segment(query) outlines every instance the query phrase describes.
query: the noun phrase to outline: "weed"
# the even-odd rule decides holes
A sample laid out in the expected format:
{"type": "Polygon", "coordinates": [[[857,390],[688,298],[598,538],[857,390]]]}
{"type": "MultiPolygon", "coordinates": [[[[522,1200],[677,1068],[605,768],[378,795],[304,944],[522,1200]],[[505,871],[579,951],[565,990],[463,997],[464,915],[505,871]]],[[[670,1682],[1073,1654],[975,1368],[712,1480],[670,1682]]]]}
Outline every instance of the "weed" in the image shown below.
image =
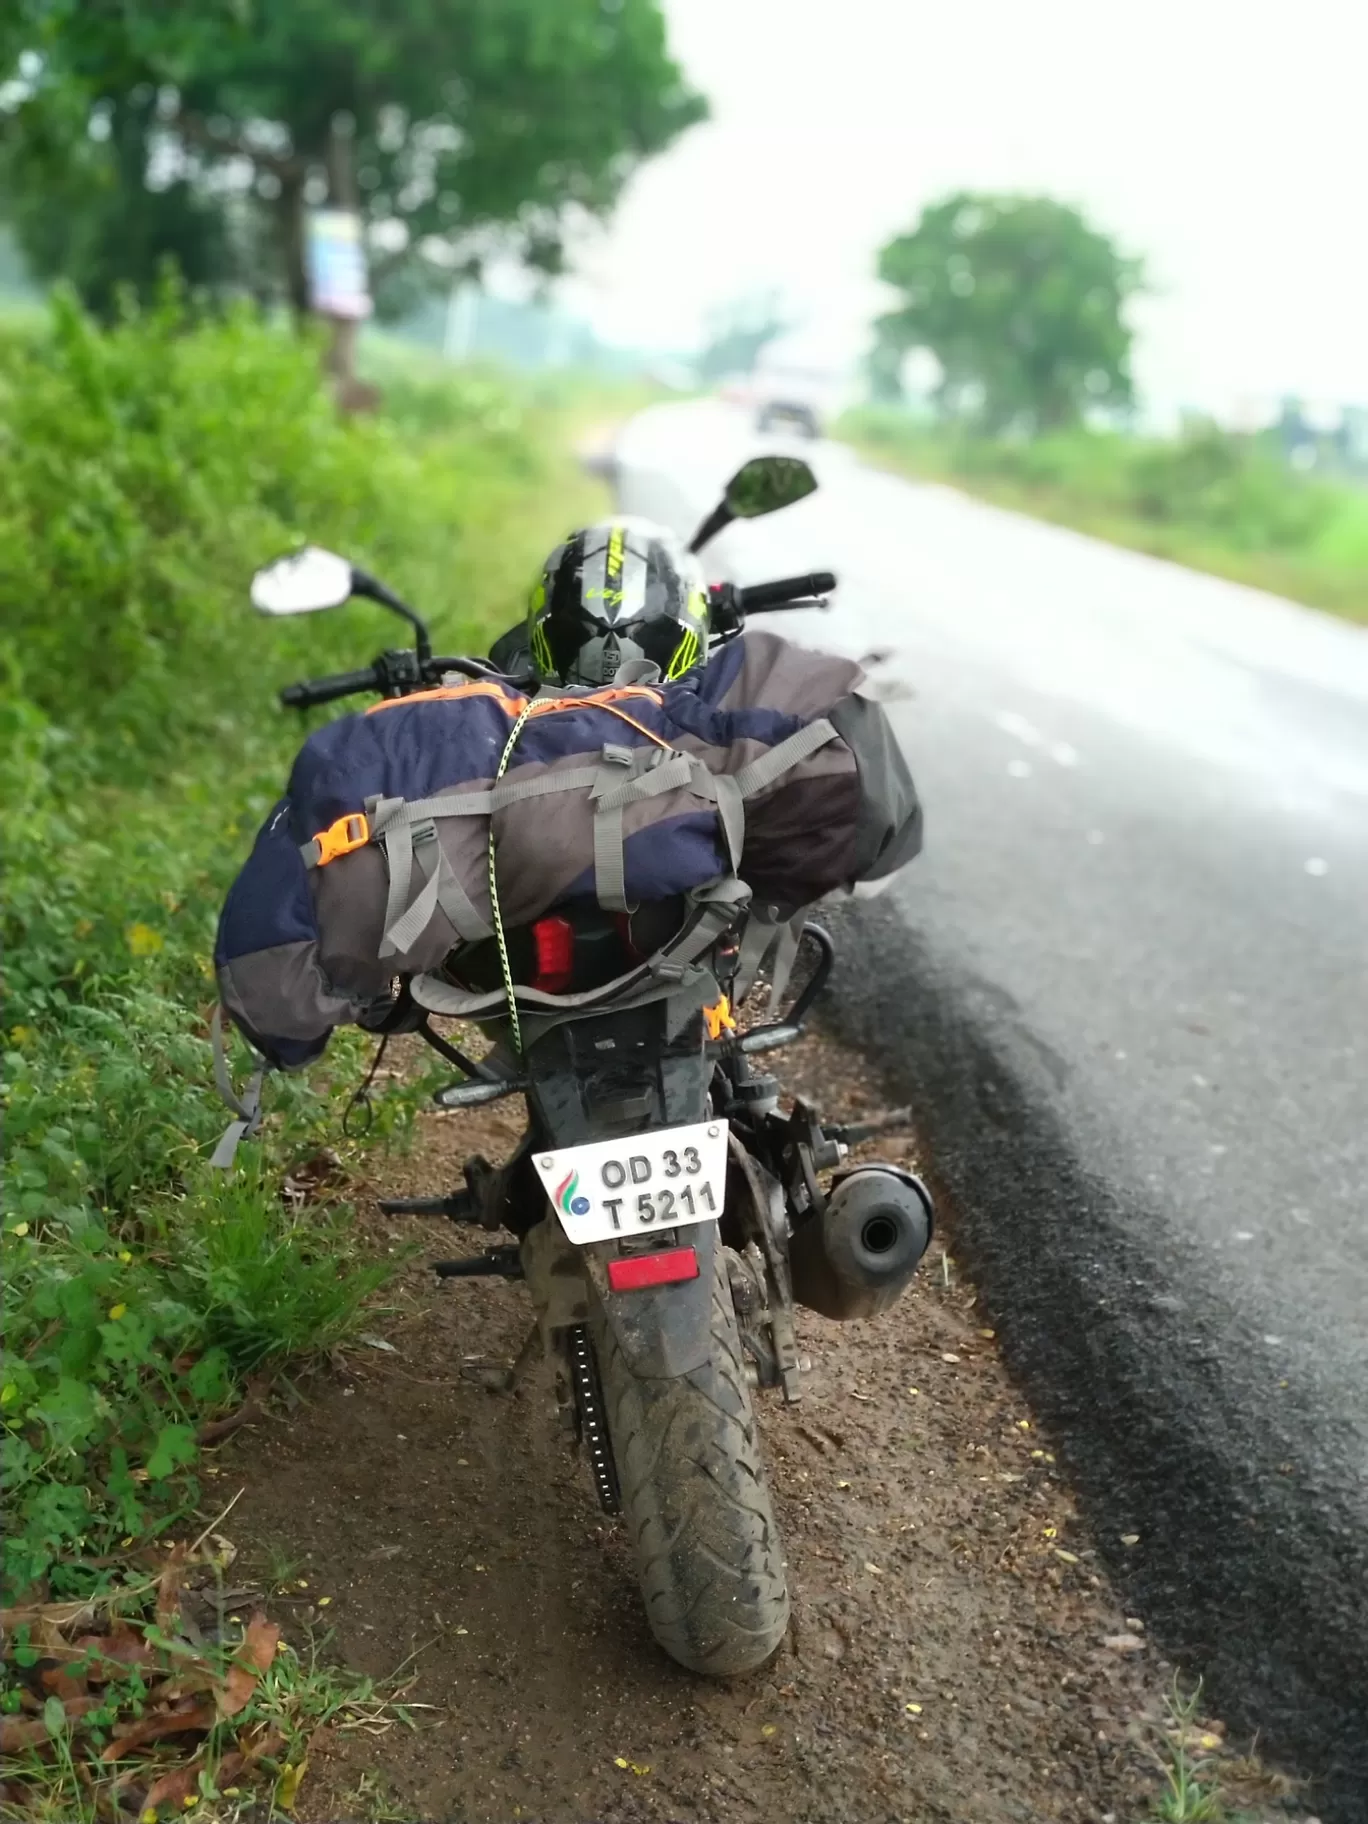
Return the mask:
{"type": "Polygon", "coordinates": [[[1204,1735],[1199,1720],[1201,1681],[1186,1690],[1176,1676],[1165,1703],[1167,1719],[1159,1758],[1165,1784],[1152,1813],[1155,1824],[1226,1824],[1227,1814],[1223,1804],[1214,1749],[1219,1745],[1217,1737],[1204,1735]]]}

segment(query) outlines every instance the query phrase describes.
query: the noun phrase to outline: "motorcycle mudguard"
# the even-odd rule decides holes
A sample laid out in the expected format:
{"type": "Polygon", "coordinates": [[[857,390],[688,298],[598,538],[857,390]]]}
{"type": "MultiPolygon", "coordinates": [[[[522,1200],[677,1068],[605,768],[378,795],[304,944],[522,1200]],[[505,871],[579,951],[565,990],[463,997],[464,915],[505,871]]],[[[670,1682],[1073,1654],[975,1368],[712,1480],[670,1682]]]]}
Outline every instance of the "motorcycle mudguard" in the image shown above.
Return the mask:
{"type": "Polygon", "coordinates": [[[718,1230],[715,1222],[693,1225],[680,1232],[680,1243],[696,1249],[699,1271],[695,1279],[639,1290],[616,1292],[610,1288],[607,1275],[608,1260],[618,1258],[615,1244],[592,1245],[580,1251],[597,1299],[621,1349],[635,1375],[643,1379],[678,1379],[706,1366],[711,1354],[711,1312],[718,1230]]]}

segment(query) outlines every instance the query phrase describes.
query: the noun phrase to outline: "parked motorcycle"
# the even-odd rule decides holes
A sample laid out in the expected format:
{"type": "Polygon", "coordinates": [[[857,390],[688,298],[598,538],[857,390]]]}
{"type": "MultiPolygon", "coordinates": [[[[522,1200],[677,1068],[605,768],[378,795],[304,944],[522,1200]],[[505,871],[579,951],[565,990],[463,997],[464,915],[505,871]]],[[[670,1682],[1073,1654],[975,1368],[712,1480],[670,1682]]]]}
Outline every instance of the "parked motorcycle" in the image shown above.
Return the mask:
{"type": "MultiPolygon", "coordinates": [[[[679,1663],[702,1674],[735,1675],[762,1665],[780,1645],[790,1617],[787,1572],[753,1417],[752,1392],[776,1388],[787,1405],[801,1398],[805,1367],[797,1336],[797,1305],[845,1320],[884,1312],[907,1287],[932,1233],[932,1199],[916,1176],[886,1163],[846,1167],[847,1152],[879,1127],[827,1125],[801,1100],[782,1112],[779,1085],[761,1060],[800,1037],[835,960],[831,937],[814,921],[801,927],[802,987],[784,1013],[743,1029],[732,1013],[752,974],[746,910],[713,937],[707,962],[722,992],[715,1004],[683,1014],[667,996],[621,1005],[594,999],[650,942],[636,923],[594,906],[574,905],[507,934],[503,956],[492,938],[454,952],[443,973],[466,992],[513,981],[548,995],[575,997],[567,1017],[537,1020],[522,1044],[511,1044],[507,1007],[481,1016],[496,1044],[475,1061],[434,1028],[404,982],[376,1030],[415,1029],[463,1074],[435,1096],[442,1109],[469,1109],[521,1094],[529,1110],[526,1134],[508,1161],[468,1160],[462,1186],[444,1195],[383,1201],[385,1212],[438,1215],[514,1239],[435,1266],[445,1280],[493,1274],[526,1281],[536,1319],[526,1346],[503,1384],[511,1390],[540,1349],[553,1365],[558,1409],[587,1458],[600,1506],[629,1524],[648,1621],[658,1642],[679,1663]]],[[[257,572],[251,599],[267,615],[310,613],[362,595],[402,615],[414,630],[413,647],[383,652],[365,669],[287,686],[281,701],[300,710],[362,691],[402,697],[451,677],[488,675],[484,661],[434,655],[424,621],[384,585],[334,554],[312,548],[257,572]]],[[[744,464],[693,539],[696,550],[734,520],[777,511],[817,486],[807,463],[771,455],[744,464]]],[[[749,588],[713,588],[713,640],[735,640],[750,614],[820,604],[836,578],[822,572],[749,588]]]]}

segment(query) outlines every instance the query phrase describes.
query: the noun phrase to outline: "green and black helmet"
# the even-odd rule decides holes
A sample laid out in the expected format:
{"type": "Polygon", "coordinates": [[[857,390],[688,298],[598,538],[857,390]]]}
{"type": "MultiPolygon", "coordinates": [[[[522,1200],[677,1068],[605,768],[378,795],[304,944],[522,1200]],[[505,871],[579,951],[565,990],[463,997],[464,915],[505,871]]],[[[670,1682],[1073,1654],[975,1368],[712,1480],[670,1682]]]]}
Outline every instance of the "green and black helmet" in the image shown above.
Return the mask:
{"type": "Polygon", "coordinates": [[[676,681],[707,655],[709,624],[709,596],[702,566],[671,531],[642,518],[618,517],[578,530],[550,554],[529,602],[528,639],[533,665],[540,677],[564,683],[597,686],[612,683],[629,659],[655,664],[663,680],[676,681]]]}

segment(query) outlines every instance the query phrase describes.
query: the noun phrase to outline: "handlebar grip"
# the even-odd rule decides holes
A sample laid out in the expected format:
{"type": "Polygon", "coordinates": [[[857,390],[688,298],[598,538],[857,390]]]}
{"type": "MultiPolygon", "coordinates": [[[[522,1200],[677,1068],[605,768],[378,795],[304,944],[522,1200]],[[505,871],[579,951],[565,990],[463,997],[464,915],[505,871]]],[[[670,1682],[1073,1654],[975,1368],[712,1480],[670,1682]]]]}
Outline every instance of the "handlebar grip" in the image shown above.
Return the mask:
{"type": "Polygon", "coordinates": [[[743,588],[738,591],[743,612],[748,613],[781,607],[793,602],[825,594],[835,589],[837,582],[835,575],[829,572],[816,572],[743,588]]]}
{"type": "Polygon", "coordinates": [[[285,706],[301,709],[324,704],[351,694],[379,689],[380,685],[376,667],[372,665],[359,670],[311,680],[304,680],[285,687],[279,693],[280,702],[285,706]]]}

